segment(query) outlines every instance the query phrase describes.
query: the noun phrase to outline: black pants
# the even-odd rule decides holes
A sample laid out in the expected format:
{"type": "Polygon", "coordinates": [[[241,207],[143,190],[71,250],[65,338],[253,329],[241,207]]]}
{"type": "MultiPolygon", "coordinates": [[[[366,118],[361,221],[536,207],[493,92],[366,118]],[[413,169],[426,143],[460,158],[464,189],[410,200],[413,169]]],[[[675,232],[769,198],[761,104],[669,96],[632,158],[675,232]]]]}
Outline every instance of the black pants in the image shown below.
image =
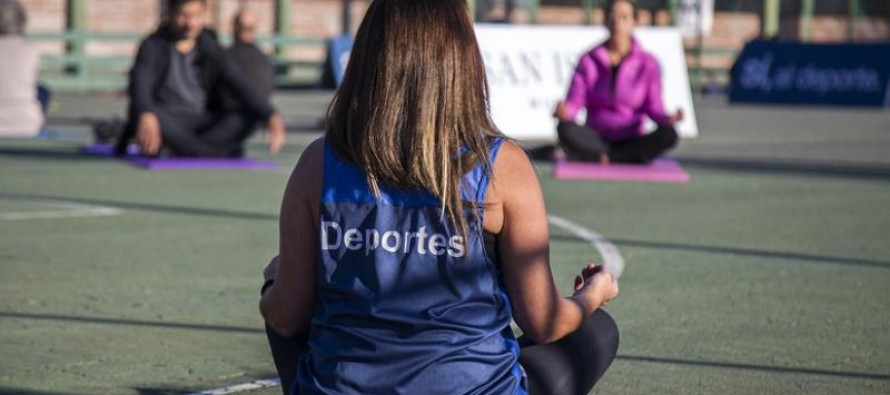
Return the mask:
{"type": "Polygon", "coordinates": [[[197,157],[238,157],[243,155],[243,143],[256,128],[259,120],[255,117],[247,113],[236,111],[218,114],[173,114],[163,110],[159,110],[155,113],[158,118],[164,147],[170,151],[174,156],[197,157]]]}
{"type": "Polygon", "coordinates": [[[648,163],[672,148],[677,144],[678,138],[676,130],[671,125],[660,125],[653,133],[620,141],[608,141],[604,139],[596,132],[585,126],[576,124],[572,122],[560,122],[557,128],[559,142],[565,151],[569,159],[584,161],[600,161],[600,154],[604,153],[608,155],[610,162],[617,163],[648,163]]]}
{"type": "Polygon", "coordinates": [[[45,117],[48,112],[50,102],[52,98],[52,91],[46,86],[42,84],[38,84],[37,89],[37,98],[41,106],[42,111],[45,117]]]}
{"type": "MultiPolygon", "coordinates": [[[[578,330],[554,343],[544,344],[536,344],[523,336],[518,339],[520,347],[520,362],[527,375],[530,395],[586,395],[608,369],[616,355],[619,343],[619,332],[616,324],[609,314],[600,309],[584,321],[578,330]]],[[[293,385],[298,361],[308,350],[308,338],[304,336],[285,338],[278,334],[267,325],[266,331],[275,364],[281,380],[282,393],[286,394],[293,385]]]]}
{"type": "MultiPolygon", "coordinates": [[[[154,113],[158,119],[164,149],[174,156],[191,157],[241,157],[244,151],[243,145],[245,141],[257,127],[260,121],[257,117],[245,112],[233,111],[222,113],[196,114],[188,114],[174,113],[161,109],[156,109],[154,113]]],[[[116,152],[120,155],[124,155],[127,146],[135,136],[137,125],[133,125],[117,144],[116,152]]],[[[129,122],[138,122],[137,118],[132,118],[129,122]]]]}

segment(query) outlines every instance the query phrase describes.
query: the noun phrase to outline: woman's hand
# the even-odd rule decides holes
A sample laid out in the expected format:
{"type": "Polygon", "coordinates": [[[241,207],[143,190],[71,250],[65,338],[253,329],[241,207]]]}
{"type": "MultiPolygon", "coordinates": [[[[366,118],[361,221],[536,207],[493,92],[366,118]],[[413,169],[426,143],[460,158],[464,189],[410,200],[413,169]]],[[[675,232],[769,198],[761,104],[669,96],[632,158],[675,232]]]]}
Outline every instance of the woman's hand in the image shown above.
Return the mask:
{"type": "Polygon", "coordinates": [[[162,140],[160,127],[158,117],[154,114],[149,112],[145,112],[140,115],[138,120],[136,138],[137,144],[143,154],[152,156],[158,153],[162,145],[162,140]]]}
{"type": "Polygon", "coordinates": [[[273,154],[278,153],[285,144],[286,136],[286,131],[283,119],[280,114],[274,112],[267,121],[266,139],[269,145],[269,152],[273,154]]]}
{"type": "Polygon", "coordinates": [[[682,109],[678,109],[669,119],[671,125],[674,125],[684,119],[684,113],[682,109]]]}
{"type": "Polygon", "coordinates": [[[559,101],[561,102],[558,102],[554,111],[553,116],[557,118],[561,121],[569,121],[567,113],[567,109],[564,101],[559,101]]]}
{"type": "Polygon", "coordinates": [[[582,296],[594,309],[599,308],[607,303],[617,296],[619,292],[618,281],[607,271],[603,265],[595,265],[591,263],[582,269],[582,274],[575,277],[575,292],[574,296],[582,296]]]}

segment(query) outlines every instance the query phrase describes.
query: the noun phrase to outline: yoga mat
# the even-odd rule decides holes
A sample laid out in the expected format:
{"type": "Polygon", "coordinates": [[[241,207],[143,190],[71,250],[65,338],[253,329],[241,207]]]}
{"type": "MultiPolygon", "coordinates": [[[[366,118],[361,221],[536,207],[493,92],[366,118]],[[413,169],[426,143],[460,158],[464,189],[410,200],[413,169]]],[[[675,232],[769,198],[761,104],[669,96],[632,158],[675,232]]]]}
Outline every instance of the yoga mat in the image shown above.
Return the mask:
{"type": "Polygon", "coordinates": [[[268,170],[277,168],[277,163],[273,161],[252,159],[248,158],[154,158],[140,157],[139,156],[126,158],[135,166],[150,170],[187,170],[210,169],[237,169],[268,170]]]}
{"type": "Polygon", "coordinates": [[[676,160],[668,159],[658,159],[647,165],[619,164],[600,165],[596,163],[559,161],[555,164],[554,175],[556,179],[577,180],[631,181],[640,182],[687,183],[692,178],[688,175],[676,160]]]}
{"type": "MultiPolygon", "coordinates": [[[[88,155],[95,156],[113,156],[115,148],[113,144],[92,144],[81,147],[81,153],[88,155]]],[[[127,156],[134,156],[139,154],[138,146],[134,145],[129,145],[127,148],[127,156]]]]}
{"type": "MultiPolygon", "coordinates": [[[[138,146],[130,145],[125,159],[135,166],[150,170],[187,170],[210,169],[238,169],[265,170],[276,169],[278,165],[273,161],[244,158],[152,158],[140,156],[138,146]]],[[[114,155],[114,146],[107,144],[94,144],[81,147],[82,154],[97,156],[106,156],[110,157],[114,155]]]]}

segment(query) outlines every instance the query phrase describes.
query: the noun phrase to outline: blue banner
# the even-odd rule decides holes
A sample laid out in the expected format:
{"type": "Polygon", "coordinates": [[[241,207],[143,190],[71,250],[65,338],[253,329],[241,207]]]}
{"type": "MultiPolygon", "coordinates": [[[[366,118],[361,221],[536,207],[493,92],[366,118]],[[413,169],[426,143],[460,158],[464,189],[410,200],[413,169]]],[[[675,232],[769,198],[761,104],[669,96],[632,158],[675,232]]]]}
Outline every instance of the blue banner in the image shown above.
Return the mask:
{"type": "Polygon", "coordinates": [[[331,70],[336,86],[339,87],[342,81],[349,59],[354,42],[354,37],[347,35],[341,35],[331,39],[329,43],[329,55],[331,70]]]}
{"type": "Polygon", "coordinates": [[[730,102],[806,104],[883,107],[890,104],[890,44],[805,44],[756,40],[748,43],[733,66],[730,102]]]}

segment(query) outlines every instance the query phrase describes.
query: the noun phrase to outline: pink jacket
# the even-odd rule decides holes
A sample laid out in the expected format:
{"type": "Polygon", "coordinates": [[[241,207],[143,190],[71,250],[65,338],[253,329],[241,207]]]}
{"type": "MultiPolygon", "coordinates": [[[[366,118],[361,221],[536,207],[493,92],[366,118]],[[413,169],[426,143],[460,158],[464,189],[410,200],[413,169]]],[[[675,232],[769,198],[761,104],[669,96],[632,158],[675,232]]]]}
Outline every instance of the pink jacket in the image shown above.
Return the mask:
{"type": "Polygon", "coordinates": [[[611,64],[604,44],[598,46],[582,56],[575,70],[565,103],[568,117],[575,118],[582,106],[587,108],[587,125],[607,140],[618,141],[642,134],[643,130],[644,114],[658,124],[670,123],[669,117],[664,110],[662,100],[662,87],[658,61],[650,54],[644,51],[634,39],[630,52],[619,68],[613,93],[611,83],[611,64]]]}

